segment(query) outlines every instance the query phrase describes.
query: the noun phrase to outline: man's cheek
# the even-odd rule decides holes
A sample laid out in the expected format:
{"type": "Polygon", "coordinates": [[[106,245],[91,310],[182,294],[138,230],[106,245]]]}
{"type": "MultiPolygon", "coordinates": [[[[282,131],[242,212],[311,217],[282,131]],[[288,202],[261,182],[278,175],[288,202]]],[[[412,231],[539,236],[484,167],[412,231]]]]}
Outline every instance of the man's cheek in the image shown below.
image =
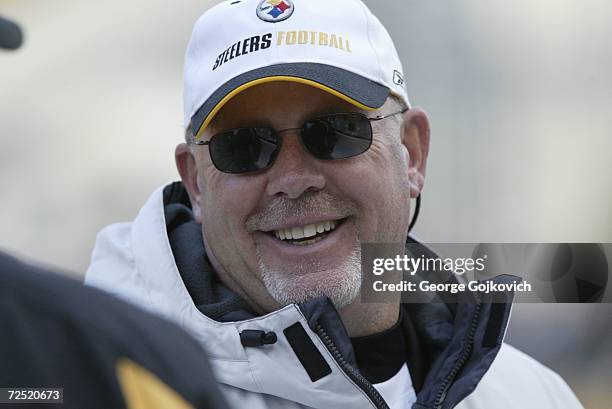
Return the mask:
{"type": "Polygon", "coordinates": [[[367,173],[355,173],[353,178],[348,178],[344,183],[342,187],[343,192],[349,199],[353,201],[362,209],[366,209],[377,206],[380,202],[385,200],[385,194],[389,187],[385,179],[377,176],[373,177],[371,172],[367,173]]]}
{"type": "Polygon", "coordinates": [[[247,217],[250,213],[252,206],[247,197],[243,195],[233,194],[234,195],[221,194],[213,205],[217,211],[214,218],[211,222],[216,224],[222,226],[222,234],[226,234],[228,238],[231,237],[233,241],[240,240],[244,240],[247,233],[245,224],[247,217]]]}

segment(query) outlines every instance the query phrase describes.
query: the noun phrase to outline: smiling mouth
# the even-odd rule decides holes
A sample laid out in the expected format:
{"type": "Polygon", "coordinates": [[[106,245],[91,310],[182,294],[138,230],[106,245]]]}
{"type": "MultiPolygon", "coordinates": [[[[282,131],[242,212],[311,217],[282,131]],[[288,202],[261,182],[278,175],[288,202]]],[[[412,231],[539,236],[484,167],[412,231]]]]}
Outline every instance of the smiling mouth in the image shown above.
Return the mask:
{"type": "Polygon", "coordinates": [[[306,246],[315,244],[323,240],[344,223],[347,219],[339,219],[341,220],[330,221],[306,225],[304,226],[297,226],[273,231],[269,232],[270,235],[280,241],[297,246],[306,246]]]}

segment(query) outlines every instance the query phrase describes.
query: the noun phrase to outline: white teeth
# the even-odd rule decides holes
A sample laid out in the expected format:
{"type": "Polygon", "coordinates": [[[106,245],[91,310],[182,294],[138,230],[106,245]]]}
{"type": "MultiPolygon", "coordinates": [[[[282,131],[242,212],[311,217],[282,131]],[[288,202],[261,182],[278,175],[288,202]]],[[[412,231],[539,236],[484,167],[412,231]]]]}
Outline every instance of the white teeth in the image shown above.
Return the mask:
{"type": "Polygon", "coordinates": [[[306,239],[310,238],[315,237],[319,234],[334,230],[337,224],[334,220],[320,223],[308,225],[301,227],[295,227],[274,231],[275,237],[280,240],[293,240],[306,239]]]}
{"type": "Polygon", "coordinates": [[[304,229],[301,227],[293,227],[292,230],[292,235],[294,240],[300,239],[304,238],[304,229]]]}
{"type": "Polygon", "coordinates": [[[308,238],[316,236],[317,232],[316,231],[316,225],[309,225],[305,227],[304,228],[304,237],[308,238]]]}

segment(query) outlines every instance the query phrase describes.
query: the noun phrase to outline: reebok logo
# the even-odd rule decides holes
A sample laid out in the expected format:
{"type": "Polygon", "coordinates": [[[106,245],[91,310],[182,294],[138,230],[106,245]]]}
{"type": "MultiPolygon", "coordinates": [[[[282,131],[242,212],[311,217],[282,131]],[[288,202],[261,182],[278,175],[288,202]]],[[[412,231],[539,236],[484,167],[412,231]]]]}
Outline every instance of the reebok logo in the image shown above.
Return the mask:
{"type": "Polygon", "coordinates": [[[393,82],[397,85],[404,86],[405,81],[404,80],[403,76],[399,71],[395,70],[394,69],[393,82]]]}

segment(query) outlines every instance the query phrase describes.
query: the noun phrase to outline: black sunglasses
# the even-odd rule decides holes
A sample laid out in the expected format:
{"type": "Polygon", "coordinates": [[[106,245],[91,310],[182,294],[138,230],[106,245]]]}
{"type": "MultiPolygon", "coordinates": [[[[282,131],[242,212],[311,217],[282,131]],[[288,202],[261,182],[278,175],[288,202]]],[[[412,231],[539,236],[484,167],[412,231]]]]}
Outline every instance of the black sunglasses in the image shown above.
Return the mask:
{"type": "Polygon", "coordinates": [[[210,156],[215,167],[221,172],[233,174],[241,174],[262,171],[272,166],[281,149],[282,143],[281,133],[289,131],[300,131],[300,138],[304,147],[316,158],[322,160],[334,160],[351,158],[367,151],[372,144],[373,134],[371,122],[379,121],[397,115],[405,113],[408,109],[387,115],[370,118],[360,113],[338,113],[321,116],[308,120],[299,128],[276,130],[270,127],[248,127],[228,130],[215,135],[208,141],[193,141],[196,145],[209,146],[210,156]]]}

